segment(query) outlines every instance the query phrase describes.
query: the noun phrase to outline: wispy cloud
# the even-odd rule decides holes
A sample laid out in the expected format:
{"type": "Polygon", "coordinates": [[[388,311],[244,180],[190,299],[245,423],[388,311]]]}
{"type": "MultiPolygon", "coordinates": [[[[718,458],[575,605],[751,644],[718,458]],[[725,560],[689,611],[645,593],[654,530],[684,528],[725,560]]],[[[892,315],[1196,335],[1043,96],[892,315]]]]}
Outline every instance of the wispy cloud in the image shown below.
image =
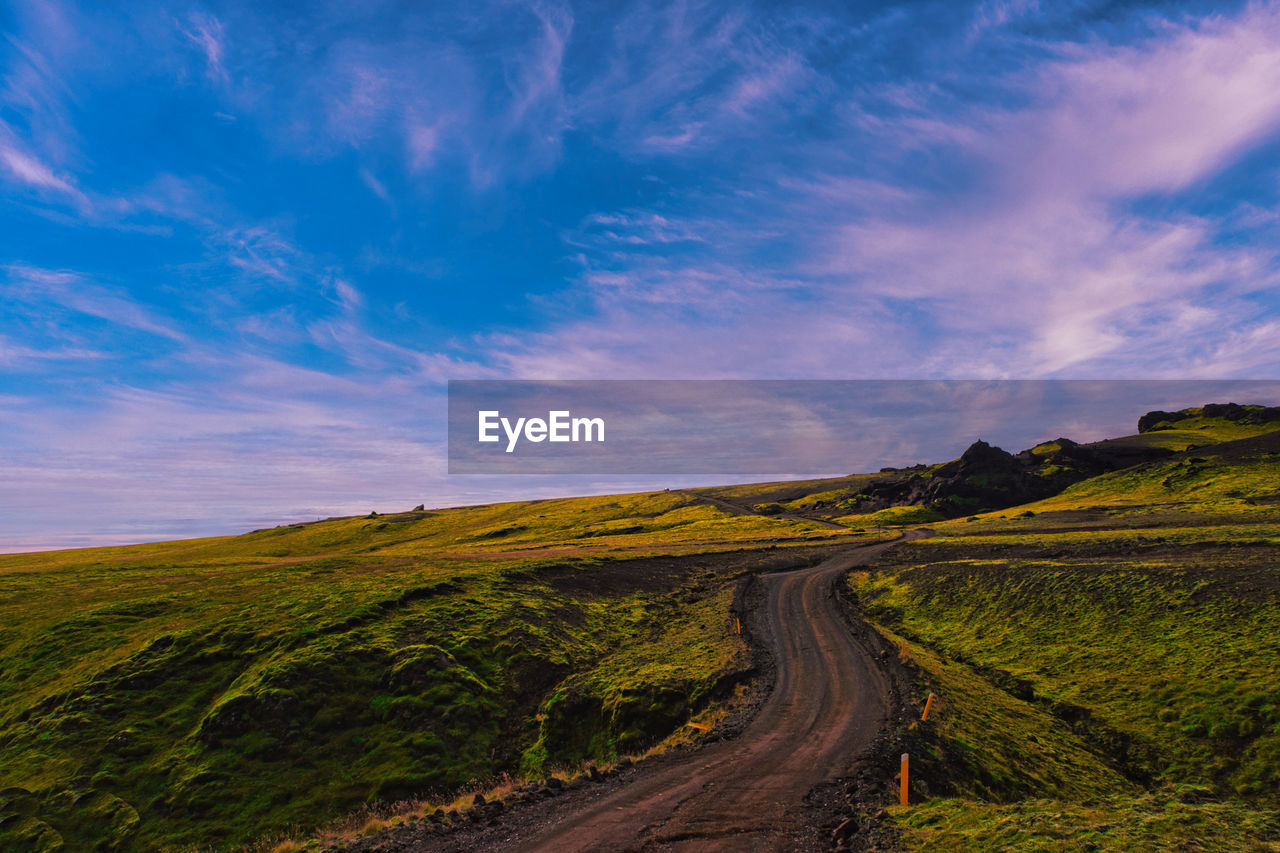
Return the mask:
{"type": "Polygon", "coordinates": [[[612,131],[612,143],[636,154],[704,151],[749,128],[768,137],[810,105],[818,76],[803,56],[806,42],[781,35],[793,27],[822,29],[826,24],[819,18],[761,16],[756,22],[743,13],[722,14],[702,4],[669,3],[653,7],[636,7],[609,31],[601,60],[607,69],[571,92],[571,107],[576,121],[612,131]]]}
{"type": "Polygon", "coordinates": [[[406,147],[409,164],[409,168],[412,173],[418,173],[428,170],[435,164],[442,133],[441,124],[427,125],[413,123],[406,132],[406,147]]]}
{"type": "Polygon", "coordinates": [[[605,213],[594,213],[585,219],[579,230],[564,237],[569,245],[588,246],[643,247],[654,246],[668,247],[672,244],[708,242],[697,230],[698,224],[672,218],[653,211],[621,211],[605,213]]]}
{"type": "Polygon", "coordinates": [[[507,80],[512,96],[506,120],[513,127],[523,126],[535,110],[547,110],[551,115],[539,118],[543,122],[557,120],[557,115],[563,111],[562,68],[566,46],[573,29],[573,14],[567,6],[535,2],[528,7],[539,23],[539,37],[531,41],[527,57],[508,66],[507,80]]]}
{"type": "Polygon", "coordinates": [[[188,340],[187,336],[138,302],[67,271],[48,270],[21,265],[12,265],[7,268],[7,286],[4,291],[10,299],[25,300],[37,300],[104,320],[114,324],[178,342],[188,340]]]}
{"type": "Polygon", "coordinates": [[[222,247],[225,252],[227,261],[252,279],[273,281],[278,283],[291,284],[295,282],[295,261],[299,255],[298,249],[277,231],[265,226],[251,226],[243,228],[235,228],[210,234],[213,245],[222,247]]]}
{"type": "Polygon", "coordinates": [[[61,361],[91,359],[100,359],[108,357],[106,353],[92,349],[71,347],[34,348],[15,341],[7,335],[0,334],[0,364],[15,366],[20,362],[31,361],[61,361]]]}
{"type": "Polygon", "coordinates": [[[1280,127],[1280,95],[1273,83],[1280,74],[1280,9],[1258,4],[1236,18],[1209,17],[1193,23],[1166,26],[1132,45],[1092,44],[1062,46],[1061,59],[1050,62],[1030,76],[1024,90],[1043,106],[989,116],[990,138],[985,151],[1012,188],[1028,180],[1061,196],[1121,195],[1182,190],[1212,174],[1280,127]]]}
{"type": "Polygon", "coordinates": [[[74,196],[81,196],[67,181],[55,175],[49,167],[35,158],[12,147],[0,147],[0,157],[12,176],[21,182],[34,187],[54,190],[74,196]]]}
{"type": "MultiPolygon", "coordinates": [[[[1240,240],[1231,217],[1209,216],[1174,203],[1174,197],[1210,180],[1275,133],[1280,116],[1274,90],[1280,16],[1270,7],[1254,6],[1240,16],[1151,26],[1134,41],[1046,45],[1047,60],[1016,73],[1001,72],[990,81],[1008,94],[1008,105],[968,104],[929,87],[885,110],[882,92],[873,114],[858,105],[845,111],[848,135],[806,150],[824,173],[778,169],[778,183],[751,194],[750,205],[716,193],[699,199],[678,220],[653,210],[596,213],[565,237],[585,268],[579,282],[595,315],[568,322],[557,332],[510,341],[512,370],[533,365],[538,375],[690,375],[1089,375],[1223,375],[1227,363],[1245,372],[1276,368],[1280,355],[1264,336],[1274,319],[1250,317],[1263,303],[1273,312],[1278,259],[1270,241],[1240,240]],[[841,157],[839,150],[877,149],[874,177],[856,157],[841,157]],[[760,339],[787,341],[772,358],[752,357],[760,339]],[[1230,328],[1232,357],[1217,343],[1230,328]],[[1145,202],[1154,193],[1170,200],[1157,206],[1145,202]],[[773,220],[773,227],[757,237],[761,220],[773,220]]],[[[1035,8],[988,8],[992,27],[1035,8]]]]}
{"type": "Polygon", "coordinates": [[[967,36],[970,44],[989,34],[991,30],[1002,28],[1011,22],[1040,11],[1043,5],[1038,0],[985,0],[977,5],[973,12],[968,28],[967,36]]]}
{"type": "Polygon", "coordinates": [[[206,73],[209,79],[225,85],[229,82],[229,76],[224,64],[224,28],[222,22],[212,15],[201,13],[193,13],[185,23],[179,23],[178,28],[182,35],[195,45],[202,52],[206,65],[206,73]]]}
{"type": "MultiPolygon", "coordinates": [[[[1022,77],[1003,81],[1032,100],[1026,107],[955,114],[956,131],[922,132],[921,146],[975,166],[973,191],[943,198],[933,191],[896,219],[864,216],[833,231],[824,272],[848,278],[866,292],[938,301],[937,318],[960,336],[948,357],[983,344],[963,345],[966,337],[987,332],[1025,338],[1017,351],[1019,371],[1032,375],[1089,368],[1121,353],[1134,370],[1148,370],[1169,352],[1169,343],[1216,335],[1226,318],[1223,305],[1174,319],[1170,307],[1213,288],[1258,293],[1275,286],[1275,255],[1267,246],[1224,243],[1218,221],[1175,208],[1148,214],[1136,203],[1149,193],[1178,193],[1215,175],[1277,128],[1280,104],[1271,85],[1280,55],[1280,16],[1258,6],[1239,18],[1162,29],[1135,44],[1064,46],[1060,57],[1022,77]],[[1138,341],[1159,353],[1159,358],[1145,358],[1134,349],[1138,341]]],[[[1189,361],[1166,369],[1189,369],[1189,361]]]]}

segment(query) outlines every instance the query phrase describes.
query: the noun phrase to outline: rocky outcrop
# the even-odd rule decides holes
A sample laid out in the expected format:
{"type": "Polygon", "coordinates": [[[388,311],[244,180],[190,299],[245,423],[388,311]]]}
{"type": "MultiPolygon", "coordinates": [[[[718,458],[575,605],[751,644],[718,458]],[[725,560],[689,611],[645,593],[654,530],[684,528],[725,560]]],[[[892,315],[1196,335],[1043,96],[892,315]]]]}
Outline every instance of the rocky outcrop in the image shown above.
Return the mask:
{"type": "Polygon", "coordinates": [[[971,445],[959,459],[931,469],[913,470],[906,475],[871,483],[855,499],[855,513],[871,512],[895,506],[926,506],[948,517],[1006,508],[1047,498],[1082,480],[1170,454],[1166,449],[1127,446],[1107,447],[1084,446],[1064,437],[1014,455],[980,440],[971,445]]]}

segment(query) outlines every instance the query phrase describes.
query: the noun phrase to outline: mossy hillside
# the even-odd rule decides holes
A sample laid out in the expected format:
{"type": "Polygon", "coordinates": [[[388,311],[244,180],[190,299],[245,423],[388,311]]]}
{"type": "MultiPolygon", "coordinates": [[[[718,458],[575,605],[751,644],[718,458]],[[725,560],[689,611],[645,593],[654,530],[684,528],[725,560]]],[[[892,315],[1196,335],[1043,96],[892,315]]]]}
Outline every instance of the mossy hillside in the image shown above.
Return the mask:
{"type": "Polygon", "coordinates": [[[905,847],[915,851],[982,853],[995,850],[1058,853],[1065,851],[1114,851],[1118,853],[1161,853],[1178,850],[1224,853],[1266,853],[1280,849],[1275,839],[1280,833],[1280,813],[1231,802],[1201,802],[1194,790],[1103,797],[1085,802],[1033,798],[1013,803],[996,803],[956,799],[939,799],[905,810],[893,808],[895,820],[903,828],[905,847]]]}
{"type": "Polygon", "coordinates": [[[783,546],[760,553],[777,562],[788,560],[788,533],[805,542],[804,523],[724,516],[699,508],[693,521],[678,515],[684,503],[660,494],[635,498],[537,503],[330,521],[213,540],[4,557],[0,569],[0,845],[14,850],[60,839],[68,848],[173,849],[189,845],[224,847],[291,825],[312,826],[373,799],[391,799],[451,788],[530,765],[530,748],[541,741],[556,761],[598,756],[661,734],[655,729],[634,733],[623,723],[649,714],[662,690],[680,694],[657,725],[676,726],[736,664],[740,645],[721,608],[728,578],[762,556],[734,557],[737,546],[767,532],[783,546]],[[540,729],[539,716],[565,680],[603,697],[611,712],[579,727],[592,733],[588,749],[564,746],[540,729]],[[617,562],[617,557],[654,552],[657,526],[714,528],[701,556],[617,562]],[[457,543],[503,524],[543,533],[550,548],[530,548],[526,556],[457,543]],[[604,525],[624,520],[641,530],[613,538],[612,553],[575,554],[567,544],[581,529],[569,517],[604,525]],[[572,679],[669,629],[680,636],[694,617],[699,641],[655,647],[663,656],[644,664],[642,652],[592,679],[572,679]]]}
{"type": "Polygon", "coordinates": [[[1149,412],[1139,419],[1138,428],[1140,435],[1182,430],[1193,430],[1210,434],[1218,441],[1228,441],[1259,434],[1266,431],[1280,429],[1280,407],[1270,407],[1254,404],[1243,405],[1232,403],[1226,403],[1187,408],[1176,412],[1157,411],[1149,412]]]}
{"type": "Polygon", "coordinates": [[[907,732],[904,748],[911,755],[911,806],[889,810],[906,849],[934,851],[1063,850],[1157,851],[1193,849],[1209,851],[1274,850],[1278,845],[1264,841],[1280,835],[1280,811],[1248,802],[1216,800],[1204,786],[1170,785],[1151,792],[1125,777],[1112,754],[1101,748],[1095,737],[1077,732],[1075,725],[1054,714],[1048,703],[1025,700],[1027,687],[1005,672],[984,672],[886,631],[905,653],[904,658],[918,673],[917,708],[930,690],[938,695],[928,719],[907,732]]]}
{"type": "MultiPolygon", "coordinates": [[[[229,570],[247,571],[296,559],[369,554],[450,556],[505,555],[513,546],[520,550],[541,550],[557,546],[572,547],[618,548],[639,553],[662,553],[673,543],[687,542],[701,549],[721,543],[729,547],[815,533],[827,538],[834,532],[805,521],[729,514],[677,493],[661,492],[527,501],[334,519],[278,526],[241,535],[92,549],[0,555],[0,577],[67,567],[212,569],[221,566],[229,570]]],[[[77,577],[48,577],[49,583],[79,585],[77,577]]]]}
{"type": "Polygon", "coordinates": [[[926,796],[892,818],[909,849],[1275,850],[1280,783],[1280,692],[1273,663],[1280,658],[1280,578],[1274,569],[1280,517],[1271,502],[1280,471],[1266,439],[1227,448],[1196,463],[1195,475],[1170,478],[1191,459],[1168,459],[1078,485],[1053,502],[933,525],[939,536],[905,544],[888,555],[875,572],[854,575],[852,584],[874,621],[908,639],[907,652],[921,670],[921,691],[935,689],[943,699],[939,713],[909,738],[926,796]],[[1056,739],[1066,738],[1091,754],[1111,778],[1081,769],[1056,739]],[[1046,784],[1067,777],[1084,788],[1046,784]],[[1010,703],[1022,713],[999,714],[1010,703]],[[1032,764],[1035,778],[1019,777],[1032,764]]]}
{"type": "MultiPolygon", "coordinates": [[[[1176,549],[1142,559],[1109,558],[1104,550],[1080,557],[996,559],[974,557],[904,566],[863,585],[874,617],[952,656],[1008,672],[1032,685],[1037,696],[1081,716],[1080,726],[1098,724],[1133,742],[1132,773],[1150,780],[1212,785],[1223,796],[1273,796],[1280,783],[1280,690],[1269,662],[1280,659],[1280,597],[1269,549],[1227,548],[1184,553],[1176,549]]],[[[895,561],[939,556],[937,551],[906,549],[895,561]]]]}
{"type": "Polygon", "coordinates": [[[920,789],[911,808],[892,812],[908,849],[1276,850],[1280,781],[1280,692],[1274,665],[1280,658],[1280,576],[1275,571],[1280,522],[1276,501],[1280,472],[1275,433],[1195,450],[1083,482],[1044,502],[931,525],[940,535],[906,544],[888,554],[876,572],[856,574],[851,581],[869,613],[884,629],[904,638],[923,692],[933,688],[943,699],[935,718],[907,736],[920,789]],[[1063,737],[1093,755],[1113,783],[1065,758],[1063,737]],[[1080,784],[1073,787],[1051,784],[1064,777],[1080,784]]]}
{"type": "Polygon", "coordinates": [[[1280,442],[1258,440],[1218,451],[1200,450],[1181,454],[1172,458],[1102,475],[1071,486],[1056,496],[1018,508],[1038,513],[1096,508],[1121,509],[1134,506],[1145,516],[1162,510],[1216,516],[1229,513],[1265,518],[1273,516],[1280,487],[1275,476],[1280,466],[1280,442]]]}
{"type": "Polygon", "coordinates": [[[888,508],[871,513],[842,516],[834,519],[840,523],[856,528],[866,528],[886,526],[907,526],[929,524],[944,520],[944,516],[931,508],[920,506],[903,506],[888,508]]]}
{"type": "Polygon", "coordinates": [[[849,516],[854,527],[859,525],[858,516],[872,514],[858,509],[868,498],[867,489],[885,483],[900,482],[913,475],[927,475],[940,466],[919,465],[914,468],[836,478],[741,485],[690,490],[694,494],[707,494],[739,504],[770,515],[785,514],[846,523],[842,516],[849,516]]]}
{"type": "Polygon", "coordinates": [[[538,737],[523,756],[523,769],[530,773],[550,764],[562,764],[585,758],[606,762],[622,754],[639,752],[668,733],[717,695],[727,695],[727,688],[743,679],[751,667],[745,644],[739,639],[726,643],[726,635],[738,636],[730,609],[734,592],[727,588],[706,596],[696,586],[659,602],[646,613],[647,625],[632,630],[633,641],[615,648],[589,669],[582,670],[559,683],[540,708],[538,737]]]}
{"type": "Polygon", "coordinates": [[[660,492],[654,495],[522,503],[286,526],[233,537],[0,557],[0,652],[15,661],[0,677],[0,683],[28,701],[56,693],[85,680],[86,674],[125,660],[158,632],[183,626],[190,620],[239,626],[270,625],[307,627],[361,618],[361,608],[385,607],[382,577],[415,578],[427,587],[455,571],[465,574],[487,571],[486,556],[496,564],[546,555],[640,555],[672,550],[661,547],[674,528],[697,527],[694,551],[731,549],[760,540],[786,542],[813,532],[804,522],[727,515],[705,506],[694,507],[696,519],[673,524],[669,516],[683,512],[686,503],[660,492]],[[512,552],[508,543],[476,542],[478,532],[519,526],[527,538],[542,535],[542,541],[512,552]],[[608,524],[640,528],[639,532],[594,538],[588,547],[575,542],[583,526],[608,524]],[[46,667],[49,655],[65,655],[67,666],[46,667]]]}
{"type": "Polygon", "coordinates": [[[1102,475],[1074,484],[1053,497],[1015,507],[942,522],[934,527],[952,536],[965,536],[972,545],[979,544],[977,536],[1005,537],[1005,544],[1042,542],[1044,534],[1071,533],[1055,541],[1062,546],[1096,537],[1129,538],[1135,541],[1255,541],[1258,545],[1275,536],[1280,493],[1280,432],[1269,432],[1262,435],[1187,452],[1102,475]]]}
{"type": "Polygon", "coordinates": [[[1086,556],[1105,546],[1117,553],[1142,554],[1164,546],[1229,547],[1266,547],[1280,545],[1280,520],[1273,518],[1234,516],[1212,518],[1165,514],[1152,516],[1117,515],[1105,517],[1099,522],[1079,521],[1065,525],[1051,513],[1038,514],[1034,520],[1046,522],[1043,528],[1024,524],[1033,518],[1016,516],[991,520],[989,524],[975,522],[961,523],[954,521],[929,525],[940,536],[915,543],[914,548],[945,561],[951,555],[972,556],[974,549],[983,548],[994,554],[1005,556],[1036,553],[1036,549],[1047,549],[1055,556],[1086,556]],[[1134,521],[1148,522],[1157,519],[1164,522],[1135,527],[1134,521]],[[1025,532],[1016,532],[1020,523],[1025,526],[1025,532]]]}
{"type": "Polygon", "coordinates": [[[1223,442],[1247,438],[1277,428],[1271,425],[1266,431],[1231,423],[1209,424],[1199,417],[1185,422],[1182,428],[1143,433],[1100,441],[1090,446],[1104,447],[1157,448],[1181,452],[1223,442]]]}
{"type": "Polygon", "coordinates": [[[789,503],[828,492],[824,499],[838,499],[858,493],[863,486],[877,479],[877,474],[854,474],[842,477],[779,481],[708,487],[686,490],[693,494],[705,494],[744,504],[775,502],[789,503]]]}
{"type": "MultiPolygon", "coordinates": [[[[1261,418],[1232,419],[1218,415],[1204,415],[1204,406],[1169,414],[1168,418],[1149,421],[1151,413],[1139,420],[1139,433],[1093,443],[1088,446],[1102,448],[1130,447],[1139,448],[1161,448],[1177,452],[1204,448],[1263,435],[1280,429],[1280,417],[1268,415],[1261,418]]],[[[1263,413],[1272,411],[1260,406],[1239,407],[1246,414],[1250,412],[1263,413]]]]}
{"type": "Polygon", "coordinates": [[[384,609],[377,599],[360,606],[360,590],[346,589],[356,607],[307,627],[278,630],[238,613],[231,619],[160,632],[123,661],[93,674],[87,681],[33,703],[5,722],[4,783],[31,791],[41,817],[73,845],[99,843],[101,828],[75,805],[88,794],[115,792],[145,817],[138,833],[116,841],[143,849],[164,844],[246,840],[262,829],[339,813],[371,798],[392,798],[489,775],[502,765],[493,755],[520,699],[522,674],[539,668],[553,676],[601,652],[609,637],[593,606],[538,596],[537,590],[505,590],[453,573],[440,599],[384,609]],[[540,637],[536,622],[577,615],[581,630],[540,637]]]}
{"type": "MultiPolygon", "coordinates": [[[[898,646],[903,659],[915,672],[918,691],[914,705],[922,708],[930,691],[936,695],[928,720],[917,724],[909,733],[905,749],[911,754],[912,802],[938,797],[963,797],[994,802],[1014,802],[1029,798],[1054,797],[1080,799],[1120,793],[1137,793],[1137,788],[1049,710],[1020,699],[969,667],[883,627],[880,631],[898,646]]],[[[868,577],[864,573],[855,580],[855,588],[865,589],[868,577]]]]}

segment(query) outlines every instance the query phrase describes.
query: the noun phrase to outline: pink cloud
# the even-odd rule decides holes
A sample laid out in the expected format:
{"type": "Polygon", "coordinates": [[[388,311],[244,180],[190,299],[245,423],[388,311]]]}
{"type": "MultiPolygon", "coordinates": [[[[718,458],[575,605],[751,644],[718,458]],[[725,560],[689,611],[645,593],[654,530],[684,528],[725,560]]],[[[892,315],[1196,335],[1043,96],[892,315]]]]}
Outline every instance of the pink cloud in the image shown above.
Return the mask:
{"type": "Polygon", "coordinates": [[[1027,84],[1027,91],[1044,105],[1030,110],[991,115],[988,141],[981,151],[1002,166],[1013,183],[1053,188],[1059,194],[1104,196],[1176,191],[1209,177],[1280,126],[1280,11],[1279,7],[1254,5],[1237,18],[1208,17],[1194,24],[1171,26],[1150,40],[1129,46],[1089,44],[1062,49],[1063,58],[1048,64],[1027,84]]]}
{"type": "MultiPolygon", "coordinates": [[[[1207,368],[1195,349],[1235,318],[1231,301],[1206,302],[1202,294],[1210,287],[1241,297],[1274,287],[1273,253],[1263,245],[1229,246],[1216,242],[1222,222],[1186,214],[1154,216],[1127,210],[1128,201],[1145,193],[1173,193],[1208,180],[1280,127],[1280,11],[1255,5],[1237,19],[1209,18],[1196,24],[1169,26],[1137,45],[1090,44],[1061,48],[1059,58],[1008,84],[1032,101],[1018,109],[977,109],[943,122],[920,123],[912,113],[872,129],[892,139],[914,138],[908,149],[934,150],[979,166],[974,191],[957,199],[923,194],[882,216],[864,208],[817,243],[812,271],[845,280],[862,293],[920,302],[945,333],[927,367],[937,370],[961,365],[995,367],[1000,359],[1019,376],[1091,370],[1116,358],[1143,372],[1207,368]],[[975,358],[982,345],[965,345],[970,336],[1015,342],[995,359],[975,358]],[[1173,317],[1167,306],[1198,301],[1211,307],[1173,317]],[[1179,361],[1160,363],[1153,353],[1172,354],[1179,361]]],[[[1256,337],[1249,337],[1250,364],[1266,358],[1256,337]]]]}

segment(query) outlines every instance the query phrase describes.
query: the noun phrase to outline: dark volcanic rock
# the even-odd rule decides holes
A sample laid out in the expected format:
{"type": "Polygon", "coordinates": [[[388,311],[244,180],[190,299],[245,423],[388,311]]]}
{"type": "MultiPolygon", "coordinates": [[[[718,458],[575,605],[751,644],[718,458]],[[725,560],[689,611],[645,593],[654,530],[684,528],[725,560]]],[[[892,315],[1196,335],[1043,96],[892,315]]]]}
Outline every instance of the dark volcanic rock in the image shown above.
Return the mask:
{"type": "Polygon", "coordinates": [[[1158,430],[1172,428],[1166,425],[1188,416],[1180,413],[1159,410],[1155,410],[1145,414],[1139,418],[1137,426],[1139,434],[1158,430]]]}
{"type": "Polygon", "coordinates": [[[907,477],[873,482],[865,487],[857,502],[856,512],[871,512],[893,506],[926,506],[948,517],[1007,508],[1053,496],[1075,482],[1171,454],[1167,449],[1136,446],[1084,446],[1065,438],[1058,438],[1055,449],[1027,450],[1015,455],[980,440],[971,445],[960,458],[931,470],[912,471],[907,477]]]}
{"type": "Polygon", "coordinates": [[[994,509],[1028,502],[1054,493],[1030,473],[1026,464],[1005,451],[980,440],[970,446],[959,459],[940,467],[923,485],[921,497],[923,504],[947,515],[954,515],[987,509],[994,509]]]}

